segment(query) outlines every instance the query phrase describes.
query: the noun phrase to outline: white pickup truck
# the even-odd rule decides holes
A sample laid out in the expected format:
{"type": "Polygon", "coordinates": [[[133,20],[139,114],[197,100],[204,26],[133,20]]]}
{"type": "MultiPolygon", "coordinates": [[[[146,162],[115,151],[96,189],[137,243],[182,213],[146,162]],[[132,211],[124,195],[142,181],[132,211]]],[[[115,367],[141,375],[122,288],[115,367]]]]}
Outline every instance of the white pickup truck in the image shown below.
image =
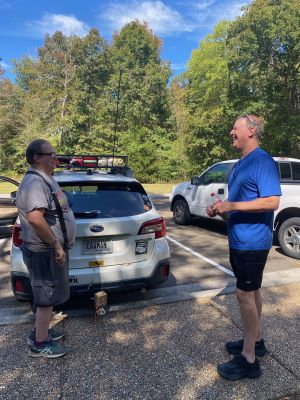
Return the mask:
{"type": "MultiPolygon", "coordinates": [[[[228,194],[228,178],[232,168],[237,160],[229,160],[214,164],[200,175],[191,178],[191,181],[181,183],[173,187],[170,197],[170,208],[173,213],[174,220],[176,224],[181,225],[189,224],[190,220],[193,216],[197,216],[209,218],[206,212],[206,207],[218,199],[225,200],[228,194]]],[[[291,158],[279,157],[274,157],[280,172],[282,195],[279,209],[275,211],[274,220],[274,226],[275,236],[278,240],[283,253],[296,259],[300,259],[300,160],[291,158]]],[[[221,220],[221,217],[215,217],[221,220]]]]}

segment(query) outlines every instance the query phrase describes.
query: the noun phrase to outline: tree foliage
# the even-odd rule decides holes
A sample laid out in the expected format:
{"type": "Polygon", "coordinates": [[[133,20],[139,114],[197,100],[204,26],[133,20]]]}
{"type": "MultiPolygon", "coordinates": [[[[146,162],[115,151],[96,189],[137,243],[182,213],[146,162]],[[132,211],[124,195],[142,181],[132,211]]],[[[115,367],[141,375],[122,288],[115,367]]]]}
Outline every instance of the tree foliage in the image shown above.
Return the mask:
{"type": "Polygon", "coordinates": [[[24,149],[31,140],[37,137],[48,138],[61,153],[109,153],[116,152],[128,153],[135,168],[136,176],[146,181],[169,180],[170,169],[163,163],[173,164],[172,175],[176,172],[172,160],[172,150],[174,135],[169,100],[168,83],[171,73],[169,65],[160,59],[161,42],[145,24],[135,21],[127,25],[119,32],[115,33],[112,44],[108,45],[96,29],[92,29],[85,37],[67,36],[58,31],[52,36],[46,35],[44,43],[39,50],[37,59],[24,57],[16,62],[16,84],[11,86],[20,92],[20,97],[23,101],[19,111],[24,122],[20,127],[20,134],[16,134],[15,150],[11,156],[12,164],[21,171],[24,166],[24,149]]]}
{"type": "Polygon", "coordinates": [[[299,156],[300,110],[300,0],[257,0],[247,7],[243,16],[237,19],[231,27],[228,37],[229,69],[231,73],[230,78],[230,91],[229,96],[237,112],[250,111],[260,113],[267,122],[265,138],[263,144],[268,150],[277,155],[299,156]]]}
{"type": "Polygon", "coordinates": [[[300,0],[255,0],[245,7],[241,16],[230,22],[223,21],[216,25],[213,32],[203,39],[192,53],[185,73],[170,82],[171,72],[169,63],[161,59],[162,42],[145,23],[133,21],[114,34],[112,43],[108,44],[94,28],[85,37],[67,36],[58,31],[53,36],[47,35],[36,59],[25,56],[15,61],[16,81],[12,83],[0,72],[0,142],[1,170],[13,169],[20,172],[26,167],[24,152],[28,143],[35,138],[47,138],[62,153],[127,153],[137,178],[145,182],[178,181],[198,173],[215,161],[234,157],[228,133],[236,116],[246,113],[258,113],[265,122],[266,128],[262,144],[271,154],[300,157],[300,0]]]}
{"type": "Polygon", "coordinates": [[[265,122],[265,133],[262,143],[263,147],[274,155],[282,155],[300,157],[300,48],[300,0],[255,0],[245,8],[243,14],[232,22],[223,21],[216,26],[213,33],[200,42],[198,49],[193,51],[185,75],[185,84],[182,89],[186,97],[185,102],[187,127],[185,135],[187,155],[192,172],[196,173],[216,161],[235,156],[232,152],[228,133],[235,118],[239,115],[247,113],[257,113],[265,122]]]}

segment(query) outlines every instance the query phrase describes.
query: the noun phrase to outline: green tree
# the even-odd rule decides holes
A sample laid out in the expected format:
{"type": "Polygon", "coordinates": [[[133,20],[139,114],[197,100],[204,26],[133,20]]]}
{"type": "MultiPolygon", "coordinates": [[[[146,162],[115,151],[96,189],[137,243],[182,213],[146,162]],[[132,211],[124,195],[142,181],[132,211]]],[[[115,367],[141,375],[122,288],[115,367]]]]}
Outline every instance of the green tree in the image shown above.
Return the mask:
{"type": "Polygon", "coordinates": [[[16,170],[15,143],[16,139],[20,136],[24,125],[20,113],[22,106],[22,100],[21,91],[8,79],[4,77],[4,70],[0,67],[0,169],[3,173],[6,170],[16,170]]]}
{"type": "Polygon", "coordinates": [[[227,46],[227,35],[230,24],[229,22],[224,21],[216,25],[213,33],[208,35],[205,39],[200,42],[199,48],[193,51],[188,66],[186,74],[187,83],[185,88],[186,92],[186,102],[188,110],[187,121],[186,147],[191,166],[191,173],[197,174],[212,163],[219,160],[226,158],[229,151],[229,139],[228,132],[233,115],[233,110],[232,105],[228,98],[229,76],[227,46]]]}
{"type": "Polygon", "coordinates": [[[235,21],[231,26],[228,37],[228,42],[230,81],[230,98],[237,113],[250,112],[256,112],[262,115],[267,122],[263,146],[275,155],[280,154],[299,157],[300,149],[299,141],[300,129],[300,0],[255,0],[245,10],[244,14],[235,21]]]}
{"type": "Polygon", "coordinates": [[[171,71],[168,63],[163,62],[160,57],[161,47],[161,42],[149,28],[147,24],[134,21],[123,27],[121,31],[115,34],[111,50],[113,66],[113,71],[109,84],[111,96],[108,107],[111,117],[107,122],[115,129],[117,100],[119,94],[118,111],[118,117],[116,145],[115,149],[129,154],[130,158],[130,163],[134,165],[136,176],[143,181],[154,181],[158,179],[171,179],[165,168],[165,158],[170,159],[172,151],[173,128],[171,118],[169,95],[167,84],[170,77],[171,71]],[[161,154],[165,155],[163,159],[161,154]]]}
{"type": "Polygon", "coordinates": [[[73,45],[75,58],[76,72],[73,87],[73,93],[69,108],[69,122],[70,128],[63,144],[66,149],[71,148],[77,151],[86,151],[101,152],[106,151],[107,143],[111,143],[111,135],[107,126],[107,110],[106,99],[108,96],[108,83],[112,70],[110,50],[104,39],[100,36],[98,30],[92,29],[85,38],[75,38],[73,45]]]}

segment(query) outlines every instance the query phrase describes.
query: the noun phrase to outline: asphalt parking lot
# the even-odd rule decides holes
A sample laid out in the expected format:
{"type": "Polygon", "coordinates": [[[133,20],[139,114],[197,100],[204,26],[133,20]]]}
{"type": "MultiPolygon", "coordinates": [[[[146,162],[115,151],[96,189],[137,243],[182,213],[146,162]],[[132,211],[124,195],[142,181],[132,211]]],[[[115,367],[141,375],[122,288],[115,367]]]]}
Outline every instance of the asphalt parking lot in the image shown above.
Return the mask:
{"type": "MultiPolygon", "coordinates": [[[[155,196],[153,200],[158,210],[167,222],[167,232],[171,254],[171,272],[168,281],[156,289],[143,293],[139,291],[133,291],[110,295],[107,299],[113,310],[125,309],[127,303],[131,303],[131,307],[143,306],[147,304],[155,304],[183,299],[193,298],[198,294],[203,296],[210,291],[229,293],[233,293],[235,283],[228,258],[228,250],[226,230],[225,224],[219,221],[211,220],[195,219],[190,226],[178,226],[173,222],[167,196],[155,196]]],[[[23,310],[28,311],[27,316],[31,316],[29,304],[16,301],[13,296],[10,286],[9,269],[9,257],[10,237],[0,240],[2,252],[0,274],[0,315],[5,323],[11,317],[11,321],[20,320],[20,316],[24,315],[23,310]]],[[[300,281],[300,260],[293,259],[282,254],[279,247],[274,245],[270,253],[265,272],[265,281],[270,281],[268,286],[272,286],[282,282],[291,283],[300,281]]],[[[72,310],[73,315],[76,315],[76,309],[81,316],[89,308],[93,311],[92,302],[88,299],[70,301],[63,310],[67,309],[72,310]]]]}
{"type": "Polygon", "coordinates": [[[155,198],[156,206],[167,221],[172,264],[170,278],[166,284],[147,293],[131,292],[109,297],[110,311],[105,317],[96,317],[92,305],[72,302],[57,312],[52,321],[65,333],[64,343],[70,350],[70,354],[58,360],[32,359],[26,353],[26,335],[32,325],[33,318],[29,305],[17,302],[12,295],[9,282],[9,238],[1,240],[0,291],[0,400],[42,399],[95,399],[116,400],[120,399],[163,400],[209,399],[220,400],[299,400],[300,384],[299,332],[300,326],[300,261],[283,256],[276,245],[272,248],[264,279],[263,297],[265,302],[263,324],[269,354],[261,360],[264,375],[257,381],[246,380],[234,383],[225,381],[217,376],[216,364],[229,358],[223,346],[226,341],[242,337],[241,324],[234,294],[234,281],[228,261],[227,238],[224,224],[212,221],[195,220],[189,227],[180,227],[173,224],[166,198],[155,198]]]}

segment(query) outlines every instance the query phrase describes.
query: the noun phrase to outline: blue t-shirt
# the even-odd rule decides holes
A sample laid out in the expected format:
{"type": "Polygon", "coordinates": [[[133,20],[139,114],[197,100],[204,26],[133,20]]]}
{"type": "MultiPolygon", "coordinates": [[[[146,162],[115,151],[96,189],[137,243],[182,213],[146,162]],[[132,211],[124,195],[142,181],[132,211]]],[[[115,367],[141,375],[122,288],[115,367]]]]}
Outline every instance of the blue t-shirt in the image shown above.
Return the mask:
{"type": "MultiPolygon", "coordinates": [[[[238,202],[249,201],[264,197],[277,196],[281,195],[279,172],[276,164],[272,157],[266,152],[258,147],[246,156],[235,164],[229,177],[228,192],[228,200],[232,202],[238,202]]],[[[266,250],[272,247],[274,212],[249,212],[231,211],[227,226],[228,228],[229,247],[234,249],[245,250],[266,250]]]]}

